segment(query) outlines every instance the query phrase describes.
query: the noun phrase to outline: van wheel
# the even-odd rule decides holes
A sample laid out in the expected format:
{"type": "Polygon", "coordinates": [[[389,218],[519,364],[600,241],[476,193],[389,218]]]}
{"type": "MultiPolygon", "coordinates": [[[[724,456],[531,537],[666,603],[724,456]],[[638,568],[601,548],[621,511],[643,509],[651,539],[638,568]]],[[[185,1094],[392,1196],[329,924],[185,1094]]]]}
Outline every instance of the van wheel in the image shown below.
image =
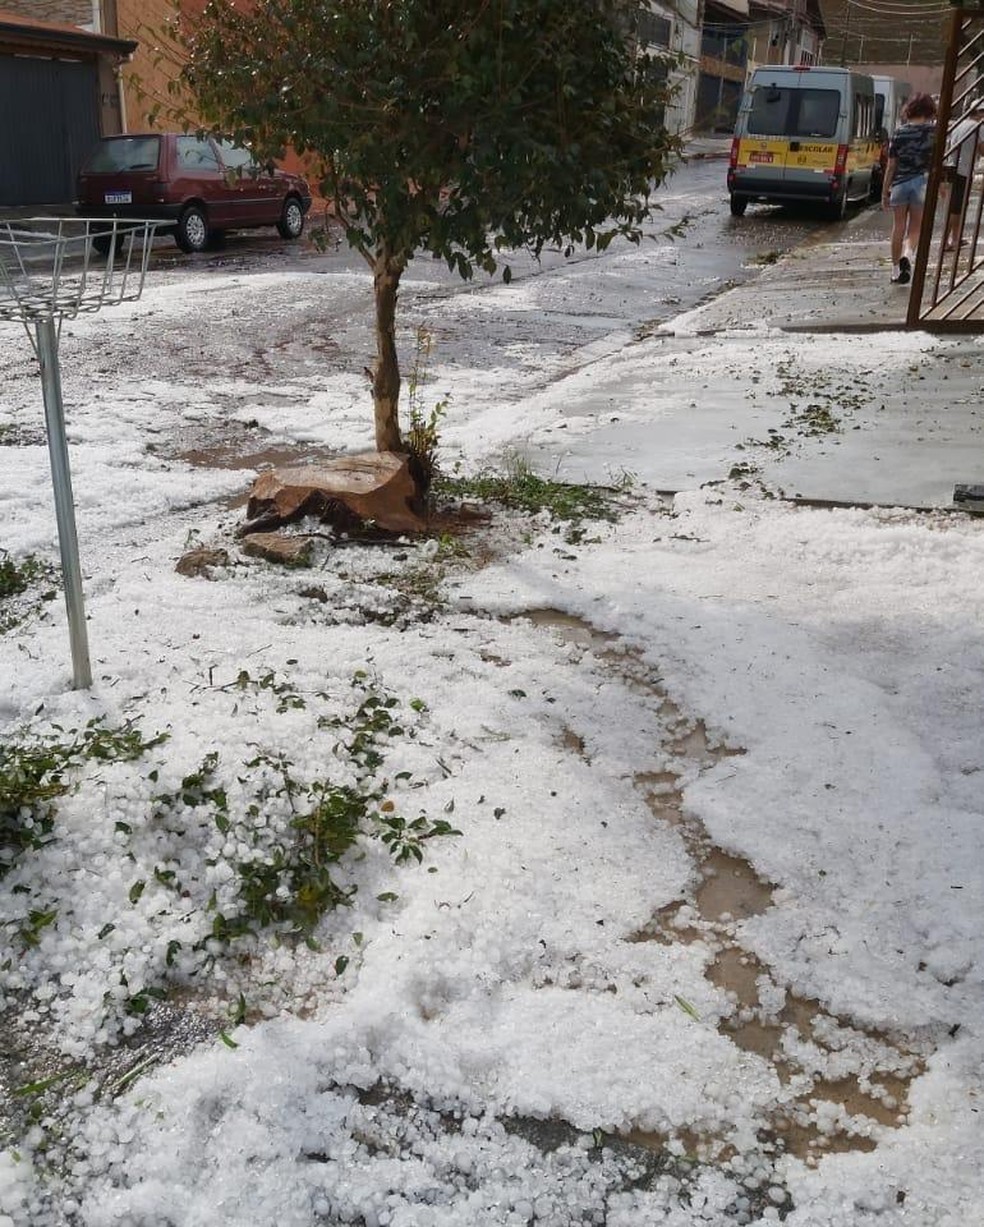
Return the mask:
{"type": "Polygon", "coordinates": [[[826,215],[829,220],[836,221],[844,220],[848,211],[848,202],[847,189],[846,185],[841,194],[836,198],[827,206],[826,215]]]}
{"type": "Polygon", "coordinates": [[[733,194],[730,197],[730,211],[732,216],[737,217],[741,217],[745,214],[748,203],[748,198],[744,196],[733,194]]]}
{"type": "Polygon", "coordinates": [[[178,221],[175,233],[176,242],[180,249],[187,253],[203,252],[209,241],[209,229],[205,213],[199,206],[189,205],[182,213],[178,221]]]}
{"type": "Polygon", "coordinates": [[[304,226],[304,214],[299,200],[295,196],[291,196],[285,201],[280,219],[277,224],[278,233],[286,240],[295,240],[300,237],[304,226]]]}

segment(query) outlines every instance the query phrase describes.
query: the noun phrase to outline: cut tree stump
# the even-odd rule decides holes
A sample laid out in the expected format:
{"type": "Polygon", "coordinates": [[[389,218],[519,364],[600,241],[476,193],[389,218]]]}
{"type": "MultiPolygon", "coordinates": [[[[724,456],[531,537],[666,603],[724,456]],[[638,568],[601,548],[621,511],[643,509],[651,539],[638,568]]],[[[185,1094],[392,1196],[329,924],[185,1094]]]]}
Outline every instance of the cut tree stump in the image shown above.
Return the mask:
{"type": "Polygon", "coordinates": [[[248,522],[239,529],[240,536],[273,529],[307,516],[315,517],[345,531],[369,524],[390,533],[424,532],[427,523],[412,508],[418,494],[405,455],[391,452],[373,452],[342,457],[312,465],[275,469],[262,473],[253,484],[247,508],[248,522]]]}

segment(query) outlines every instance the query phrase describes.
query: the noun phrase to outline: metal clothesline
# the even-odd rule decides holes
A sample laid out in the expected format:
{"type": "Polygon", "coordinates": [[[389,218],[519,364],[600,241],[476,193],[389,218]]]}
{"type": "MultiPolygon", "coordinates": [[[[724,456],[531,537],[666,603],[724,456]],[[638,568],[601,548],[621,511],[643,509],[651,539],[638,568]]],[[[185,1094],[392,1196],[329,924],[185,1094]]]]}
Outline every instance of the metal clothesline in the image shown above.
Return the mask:
{"type": "Polygon", "coordinates": [[[22,322],[39,363],[73,666],[73,688],[88,688],[92,681],[72,487],[57,348],[63,320],[140,298],[158,221],[37,217],[0,221],[0,320],[22,322]],[[95,240],[108,253],[104,258],[96,252],[95,240]]]}

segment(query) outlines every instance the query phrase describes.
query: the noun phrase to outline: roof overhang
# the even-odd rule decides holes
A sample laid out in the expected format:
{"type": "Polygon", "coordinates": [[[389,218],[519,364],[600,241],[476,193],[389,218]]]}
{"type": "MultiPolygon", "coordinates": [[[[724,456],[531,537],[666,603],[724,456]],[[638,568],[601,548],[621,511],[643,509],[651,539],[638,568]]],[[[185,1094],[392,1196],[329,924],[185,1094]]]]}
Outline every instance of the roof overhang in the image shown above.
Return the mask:
{"type": "Polygon", "coordinates": [[[748,18],[749,12],[749,0],[706,0],[706,9],[715,9],[720,11],[723,15],[732,20],[742,17],[748,18]]]}
{"type": "Polygon", "coordinates": [[[36,53],[49,51],[106,55],[119,59],[129,58],[139,45],[136,41],[120,39],[87,31],[76,26],[40,21],[20,16],[0,9],[0,48],[29,51],[36,53]]]}

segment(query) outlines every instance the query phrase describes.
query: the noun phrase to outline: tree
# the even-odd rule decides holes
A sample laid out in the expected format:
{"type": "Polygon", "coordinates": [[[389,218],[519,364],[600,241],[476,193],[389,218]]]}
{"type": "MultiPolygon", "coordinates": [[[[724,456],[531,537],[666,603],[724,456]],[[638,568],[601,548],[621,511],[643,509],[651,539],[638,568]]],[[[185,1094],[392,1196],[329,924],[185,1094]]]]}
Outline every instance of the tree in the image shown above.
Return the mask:
{"type": "Polygon", "coordinates": [[[363,255],[373,273],[377,353],[372,379],[377,449],[403,450],[398,411],[400,383],[395,324],[400,277],[417,251],[431,253],[467,279],[478,269],[511,277],[501,253],[523,247],[538,255],[545,246],[603,248],[618,234],[638,242],[641,223],[653,209],[650,196],[678,142],[663,129],[666,65],[658,57],[638,53],[633,31],[642,6],[638,0],[258,0],[209,0],[200,16],[179,18],[175,36],[185,58],[180,77],[208,126],[251,145],[260,157],[281,156],[289,145],[320,168],[322,190],[352,246],[363,255]]]}

